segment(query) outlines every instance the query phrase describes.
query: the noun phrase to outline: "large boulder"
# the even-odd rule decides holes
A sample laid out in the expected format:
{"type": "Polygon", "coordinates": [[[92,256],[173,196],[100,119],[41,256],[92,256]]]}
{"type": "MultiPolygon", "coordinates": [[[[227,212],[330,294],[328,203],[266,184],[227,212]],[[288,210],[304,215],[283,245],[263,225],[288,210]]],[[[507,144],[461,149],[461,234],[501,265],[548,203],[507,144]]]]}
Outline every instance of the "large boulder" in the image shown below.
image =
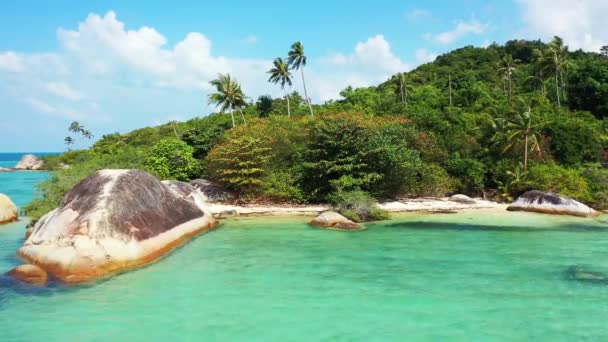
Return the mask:
{"type": "Polygon", "coordinates": [[[208,180],[204,179],[197,179],[190,181],[190,184],[198,189],[203,193],[205,197],[208,202],[223,202],[231,200],[234,196],[231,193],[221,186],[208,180]]]}
{"type": "Polygon", "coordinates": [[[324,212],[311,221],[310,224],[317,226],[333,229],[344,230],[358,230],[362,229],[361,225],[350,220],[338,213],[333,211],[324,212]]]}
{"type": "Polygon", "coordinates": [[[476,201],[468,196],[461,194],[455,194],[449,198],[449,201],[465,204],[474,204],[477,202],[476,201]]]}
{"type": "Polygon", "coordinates": [[[26,154],[28,155],[24,155],[14,168],[14,169],[23,170],[40,170],[42,167],[44,163],[45,162],[34,155],[30,154],[26,154]]]}
{"type": "Polygon", "coordinates": [[[9,272],[8,271],[8,275],[12,276],[24,282],[37,285],[44,285],[48,279],[48,275],[46,271],[40,267],[35,265],[28,264],[24,264],[17,267],[9,272]]]}
{"type": "Polygon", "coordinates": [[[82,181],[66,194],[60,207],[48,213],[36,222],[32,233],[17,254],[29,263],[37,265],[54,277],[66,283],[80,283],[153,262],[194,236],[215,226],[216,222],[197,196],[198,192],[192,187],[163,183],[144,171],[136,170],[102,170],[82,181]]]}
{"type": "Polygon", "coordinates": [[[507,209],[509,211],[525,211],[549,214],[564,215],[570,215],[582,217],[591,217],[598,216],[600,213],[589,207],[579,202],[568,197],[551,192],[545,192],[534,190],[525,193],[516,199],[507,209]]]}
{"type": "Polygon", "coordinates": [[[18,211],[17,207],[11,200],[7,195],[0,193],[0,224],[3,224],[16,221],[18,218],[18,211]]]}

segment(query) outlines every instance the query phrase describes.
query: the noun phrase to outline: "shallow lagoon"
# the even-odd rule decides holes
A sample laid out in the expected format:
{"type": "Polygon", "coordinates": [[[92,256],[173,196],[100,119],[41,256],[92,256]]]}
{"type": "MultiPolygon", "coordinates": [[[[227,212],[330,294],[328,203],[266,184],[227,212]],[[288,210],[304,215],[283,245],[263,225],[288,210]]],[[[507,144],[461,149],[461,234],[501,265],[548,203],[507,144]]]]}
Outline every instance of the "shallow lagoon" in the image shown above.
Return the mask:
{"type": "MultiPolygon", "coordinates": [[[[242,218],[225,222],[220,229],[200,236],[157,264],[86,287],[67,288],[57,284],[41,289],[25,287],[7,278],[0,279],[0,325],[2,340],[12,341],[121,340],[138,341],[163,340],[324,340],[353,341],[418,339],[477,340],[506,340],[539,338],[543,340],[606,339],[608,335],[605,319],[608,313],[608,286],[568,280],[563,272],[571,265],[584,265],[599,271],[608,271],[608,224],[600,220],[489,211],[471,211],[457,214],[415,214],[401,215],[390,221],[369,225],[367,230],[349,233],[316,229],[306,225],[307,218],[242,218]]],[[[0,229],[0,273],[17,265],[14,252],[22,242],[23,222],[0,229]]]]}

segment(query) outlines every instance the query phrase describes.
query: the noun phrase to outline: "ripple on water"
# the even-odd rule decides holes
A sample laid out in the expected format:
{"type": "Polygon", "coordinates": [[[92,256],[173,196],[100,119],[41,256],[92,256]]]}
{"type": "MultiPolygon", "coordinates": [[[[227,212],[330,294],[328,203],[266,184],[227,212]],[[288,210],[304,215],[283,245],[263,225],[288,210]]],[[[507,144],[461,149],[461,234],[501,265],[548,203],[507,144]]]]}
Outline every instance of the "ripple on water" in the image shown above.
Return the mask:
{"type": "MultiPolygon", "coordinates": [[[[0,279],[0,322],[4,340],[36,340],[43,336],[46,341],[84,340],[312,340],[402,340],[406,339],[517,340],[538,338],[543,340],[608,339],[604,318],[608,313],[608,287],[572,281],[563,272],[572,265],[586,265],[600,271],[608,270],[606,226],[602,221],[521,213],[468,212],[459,214],[420,215],[414,214],[398,216],[393,220],[369,225],[369,229],[354,233],[337,232],[311,228],[300,218],[240,219],[226,222],[220,229],[201,236],[157,264],[86,287],[66,287],[56,284],[49,288],[32,289],[0,279]]],[[[0,272],[15,267],[11,256],[21,242],[23,226],[19,224],[0,230],[0,272]]]]}

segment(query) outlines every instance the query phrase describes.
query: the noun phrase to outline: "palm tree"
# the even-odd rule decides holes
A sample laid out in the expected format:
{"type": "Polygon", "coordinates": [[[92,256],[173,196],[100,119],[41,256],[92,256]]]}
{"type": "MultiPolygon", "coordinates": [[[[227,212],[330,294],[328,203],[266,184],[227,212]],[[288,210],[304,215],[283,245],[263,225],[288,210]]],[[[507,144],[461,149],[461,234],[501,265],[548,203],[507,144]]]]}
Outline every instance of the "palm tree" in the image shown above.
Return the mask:
{"type": "Polygon", "coordinates": [[[501,75],[503,80],[503,87],[505,94],[508,98],[509,103],[511,102],[512,88],[512,78],[513,72],[518,61],[518,60],[514,59],[510,54],[505,54],[500,60],[497,66],[499,75],[501,75]]]}
{"type": "Polygon", "coordinates": [[[82,130],[82,134],[84,138],[91,139],[93,136],[92,132],[88,130],[82,130]]]}
{"type": "Polygon", "coordinates": [[[82,127],[78,121],[73,121],[70,125],[68,129],[71,132],[77,133],[81,133],[83,131],[84,127],[83,125],[82,127]]]}
{"type": "Polygon", "coordinates": [[[563,39],[557,36],[548,44],[548,53],[544,61],[545,69],[549,75],[554,77],[555,79],[556,94],[558,107],[561,107],[561,98],[565,98],[565,86],[564,75],[568,69],[569,63],[567,59],[568,48],[564,46],[563,39]],[[562,96],[560,99],[560,86],[562,92],[562,96]]]}
{"type": "Polygon", "coordinates": [[[288,57],[287,62],[289,66],[293,69],[301,71],[301,75],[303,84],[304,92],[305,97],[308,104],[311,116],[315,116],[314,115],[312,107],[311,102],[308,96],[306,87],[304,73],[303,69],[306,64],[307,58],[304,52],[304,48],[301,42],[298,41],[292,44],[291,49],[288,53],[288,57]]]}
{"type": "Polygon", "coordinates": [[[287,90],[285,89],[285,85],[292,86],[291,74],[289,70],[289,65],[284,62],[282,58],[276,58],[273,63],[274,67],[267,72],[271,75],[268,81],[275,84],[279,83],[281,86],[281,88],[284,92],[287,103],[288,117],[290,117],[290,102],[287,90]]]}
{"type": "Polygon", "coordinates": [[[608,45],[607,45],[600,47],[600,52],[602,56],[607,57],[608,57],[608,45]]]}
{"type": "Polygon", "coordinates": [[[75,144],[74,143],[74,139],[72,137],[68,136],[66,138],[65,136],[64,143],[66,144],[68,152],[69,151],[71,150],[71,145],[75,144]]]}
{"type": "Polygon", "coordinates": [[[400,73],[399,75],[400,89],[401,102],[405,103],[406,107],[408,104],[408,97],[409,91],[413,89],[412,85],[407,84],[406,77],[405,73],[400,73]]]}
{"type": "Polygon", "coordinates": [[[526,81],[529,83],[536,84],[538,85],[541,92],[542,96],[545,96],[546,92],[545,87],[545,82],[547,79],[545,70],[546,68],[546,59],[545,52],[541,49],[534,49],[533,52],[534,62],[532,65],[534,75],[528,76],[526,81]]]}
{"type": "Polygon", "coordinates": [[[209,82],[210,84],[216,88],[217,92],[208,95],[209,104],[214,104],[220,107],[220,112],[223,113],[227,111],[230,111],[233,127],[235,126],[234,110],[239,109],[244,123],[247,124],[243,113],[242,108],[246,103],[246,98],[239,83],[228,74],[219,74],[217,78],[209,82]]]}
{"type": "Polygon", "coordinates": [[[515,115],[509,120],[505,120],[498,126],[504,129],[506,145],[501,152],[506,153],[513,150],[523,142],[524,156],[524,171],[527,171],[529,150],[536,151],[540,159],[542,152],[542,140],[541,127],[543,123],[532,124],[531,106],[529,106],[523,111],[515,112],[515,115]]]}

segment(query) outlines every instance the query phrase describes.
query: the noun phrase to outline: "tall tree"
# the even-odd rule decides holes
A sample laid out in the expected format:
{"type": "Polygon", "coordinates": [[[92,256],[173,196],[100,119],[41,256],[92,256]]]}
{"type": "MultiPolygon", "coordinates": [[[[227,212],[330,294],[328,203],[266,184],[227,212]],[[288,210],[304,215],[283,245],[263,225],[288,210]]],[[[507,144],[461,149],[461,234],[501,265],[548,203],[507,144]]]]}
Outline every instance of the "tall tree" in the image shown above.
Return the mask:
{"type": "Polygon", "coordinates": [[[561,107],[561,101],[565,95],[565,89],[566,85],[564,76],[567,71],[569,64],[567,58],[568,48],[565,46],[562,38],[555,36],[548,46],[548,53],[545,59],[545,68],[550,76],[554,77],[555,83],[557,101],[558,107],[561,107]]]}
{"type": "Polygon", "coordinates": [[[408,103],[408,98],[409,92],[414,88],[407,82],[406,78],[406,74],[404,73],[400,73],[399,75],[400,95],[402,104],[403,102],[407,107],[408,103]]]}
{"type": "Polygon", "coordinates": [[[608,57],[608,45],[607,45],[600,47],[600,52],[604,57],[608,57]]]}
{"type": "Polygon", "coordinates": [[[521,146],[523,147],[524,159],[524,170],[527,170],[529,155],[530,150],[535,151],[540,159],[542,152],[542,130],[543,122],[537,123],[533,123],[531,109],[529,106],[522,110],[518,111],[512,114],[508,119],[500,118],[496,118],[494,127],[499,130],[493,139],[497,142],[505,145],[502,150],[502,154],[512,151],[521,146]]]}
{"type": "Polygon", "coordinates": [[[290,88],[292,85],[291,73],[289,70],[289,65],[284,62],[282,58],[276,58],[273,63],[273,68],[268,71],[270,76],[268,81],[276,84],[280,84],[281,88],[284,92],[287,103],[288,117],[290,117],[290,101],[288,93],[284,86],[288,85],[290,88]]]}
{"type": "Polygon", "coordinates": [[[301,74],[304,92],[306,102],[308,104],[311,116],[315,116],[314,115],[310,99],[308,96],[306,86],[304,74],[304,68],[306,64],[307,58],[304,52],[304,48],[301,42],[297,41],[298,42],[293,43],[289,52],[287,62],[290,67],[295,70],[300,70],[301,74]]]}
{"type": "Polygon", "coordinates": [[[67,136],[66,138],[65,136],[64,142],[66,145],[68,151],[72,150],[71,149],[71,146],[74,144],[74,140],[71,136],[67,136]]]}
{"type": "Polygon", "coordinates": [[[510,54],[505,54],[500,60],[498,64],[498,72],[501,76],[503,80],[503,87],[509,103],[511,102],[512,90],[512,76],[516,65],[518,61],[514,59],[510,54]]]}
{"type": "Polygon", "coordinates": [[[269,95],[260,95],[256,103],[256,107],[259,113],[260,118],[261,117],[269,117],[272,110],[273,104],[273,100],[271,96],[269,95]]]}
{"type": "Polygon", "coordinates": [[[217,92],[208,95],[209,103],[220,107],[220,112],[223,113],[229,111],[231,115],[233,128],[236,125],[234,115],[234,110],[239,110],[241,114],[244,123],[247,124],[243,113],[242,108],[246,103],[246,98],[239,83],[228,74],[219,74],[217,78],[211,81],[210,84],[215,87],[217,92]]]}

